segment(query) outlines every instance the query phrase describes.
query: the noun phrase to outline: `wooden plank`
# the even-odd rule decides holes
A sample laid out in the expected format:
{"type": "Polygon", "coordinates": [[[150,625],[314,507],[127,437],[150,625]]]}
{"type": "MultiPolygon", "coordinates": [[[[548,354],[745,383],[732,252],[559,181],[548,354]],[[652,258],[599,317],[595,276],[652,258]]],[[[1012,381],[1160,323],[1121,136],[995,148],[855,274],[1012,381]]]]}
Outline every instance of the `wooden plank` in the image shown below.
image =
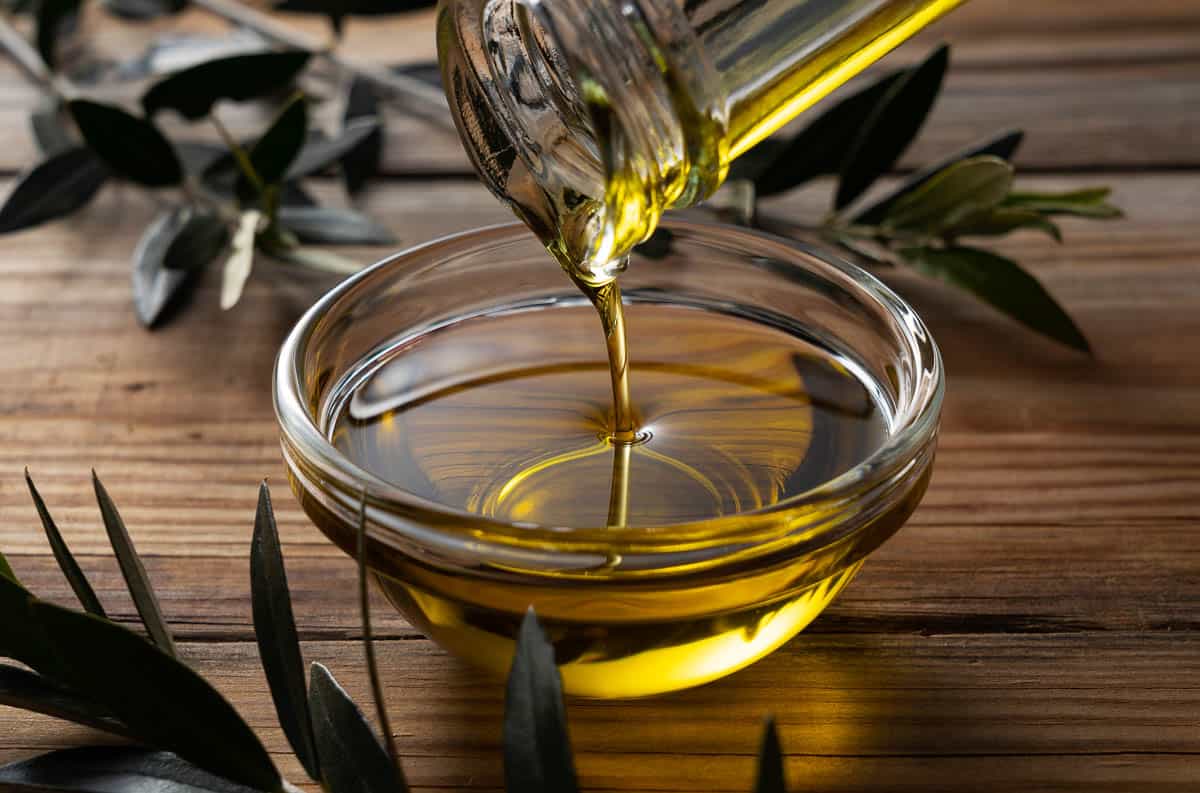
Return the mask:
{"type": "MultiPolygon", "coordinates": [[[[759,723],[771,711],[779,722],[793,780],[804,782],[801,789],[882,791],[922,789],[959,790],[965,773],[980,782],[971,789],[1075,790],[1082,781],[1108,782],[1114,790],[1155,783],[1170,791],[1195,782],[1200,743],[1200,637],[1107,633],[1086,635],[953,637],[854,635],[805,637],[741,673],[714,684],[666,698],[616,703],[572,701],[567,708],[584,789],[697,790],[746,790],[750,784],[759,723]],[[948,787],[928,784],[942,778],[948,787]]],[[[502,690],[422,641],[394,641],[379,644],[385,691],[409,780],[418,787],[495,788],[503,784],[498,745],[502,690]]],[[[184,655],[224,692],[280,759],[288,778],[301,779],[275,719],[252,644],[183,645],[184,655]]],[[[85,733],[0,708],[0,730],[11,739],[1,757],[11,757],[78,743],[85,733]]],[[[328,664],[358,703],[370,706],[357,645],[319,642],[305,644],[306,658],[328,664]]]]}

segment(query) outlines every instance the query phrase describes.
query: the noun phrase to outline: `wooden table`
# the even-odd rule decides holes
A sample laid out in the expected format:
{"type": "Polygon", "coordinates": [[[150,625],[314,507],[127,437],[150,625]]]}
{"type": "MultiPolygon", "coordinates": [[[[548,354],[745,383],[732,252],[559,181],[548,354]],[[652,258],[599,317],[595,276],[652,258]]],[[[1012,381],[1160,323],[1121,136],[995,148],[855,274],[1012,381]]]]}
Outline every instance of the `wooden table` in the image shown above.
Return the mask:
{"type": "MultiPolygon", "coordinates": [[[[571,730],[585,789],[748,791],[761,720],[770,711],[779,719],[793,788],[814,791],[1200,791],[1200,178],[1200,5],[1179,0],[976,0],[889,63],[915,60],[938,36],[956,44],[947,93],[906,165],[917,163],[1007,125],[1027,128],[1020,183],[1043,189],[1109,183],[1129,217],[1121,223],[1066,223],[1066,245],[1021,235],[1001,246],[1031,268],[1066,305],[1095,345],[1095,360],[1055,347],[947,288],[902,275],[890,278],[932,325],[950,371],[939,461],[931,489],[909,525],[876,554],[850,589],[801,637],[747,671],[697,690],[643,702],[570,702],[571,730]]],[[[274,719],[252,640],[246,559],[258,482],[272,478],[305,655],[328,664],[361,702],[367,701],[350,562],[309,525],[285,489],[270,401],[270,367],[277,345],[315,291],[256,276],[235,311],[217,310],[218,277],[209,278],[182,319],[153,335],[135,325],[128,288],[130,249],[155,207],[140,192],[110,188],[83,216],[3,240],[0,255],[0,546],[30,586],[53,600],[70,600],[42,537],[20,473],[28,465],[106,606],[124,623],[136,620],[89,494],[89,467],[96,466],[123,511],[187,657],[229,696],[262,736],[291,780],[303,778],[274,719]]],[[[414,787],[494,790],[502,785],[499,739],[502,690],[443,654],[380,603],[377,613],[384,678],[408,778],[414,787]]],[[[389,126],[389,177],[370,193],[364,206],[412,243],[507,216],[469,176],[456,142],[398,118],[389,126]]],[[[0,708],[0,761],[98,739],[86,730],[0,708]]],[[[23,119],[35,96],[8,65],[0,65],[0,165],[8,182],[33,156],[23,119]]],[[[423,57],[433,50],[429,32],[376,24],[351,27],[351,45],[379,57],[423,57]]],[[[806,191],[781,203],[815,212],[822,197],[806,191]]]]}

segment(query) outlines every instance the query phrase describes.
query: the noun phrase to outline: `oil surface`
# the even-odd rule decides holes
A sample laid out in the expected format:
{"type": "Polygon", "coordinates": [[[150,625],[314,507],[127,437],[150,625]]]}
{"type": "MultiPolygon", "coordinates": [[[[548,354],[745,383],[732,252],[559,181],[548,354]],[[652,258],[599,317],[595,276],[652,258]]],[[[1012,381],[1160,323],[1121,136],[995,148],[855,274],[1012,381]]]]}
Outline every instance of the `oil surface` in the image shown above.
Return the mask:
{"type": "Polygon", "coordinates": [[[659,304],[632,304],[627,313],[632,337],[639,342],[632,366],[637,388],[637,441],[614,444],[608,432],[613,423],[606,348],[597,334],[594,311],[584,305],[471,319],[430,334],[405,349],[358,386],[332,425],[331,440],[347,457],[383,479],[432,502],[501,520],[571,527],[654,526],[693,521],[759,509],[822,484],[866,458],[886,437],[887,420],[865,387],[832,358],[789,334],[742,318],[659,304]]]}

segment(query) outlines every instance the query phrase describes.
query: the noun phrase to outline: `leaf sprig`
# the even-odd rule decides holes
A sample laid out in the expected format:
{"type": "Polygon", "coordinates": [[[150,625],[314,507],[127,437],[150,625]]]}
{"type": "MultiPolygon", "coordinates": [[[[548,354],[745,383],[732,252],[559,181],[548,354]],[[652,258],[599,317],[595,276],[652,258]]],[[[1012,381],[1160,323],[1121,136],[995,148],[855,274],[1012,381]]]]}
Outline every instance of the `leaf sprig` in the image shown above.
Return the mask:
{"type": "MultiPolygon", "coordinates": [[[[1040,231],[1061,243],[1063,234],[1054,219],[1062,215],[1099,220],[1122,217],[1121,211],[1108,202],[1108,188],[1091,188],[1064,193],[1040,193],[1015,190],[1012,160],[1024,136],[1019,129],[996,134],[909,176],[880,198],[866,202],[866,192],[892,169],[918,135],[939,94],[949,63],[949,47],[943,45],[914,67],[894,71],[839,100],[792,137],[768,138],[732,164],[726,185],[711,205],[722,219],[792,237],[818,237],[875,266],[903,264],[960,288],[1041,334],[1080,351],[1091,352],[1086,338],[1061,306],[1037,280],[1009,258],[963,241],[996,237],[1024,229],[1040,231]],[[837,177],[830,213],[817,224],[796,223],[760,209],[757,200],[785,193],[823,175],[837,177]]],[[[660,258],[670,252],[669,242],[663,232],[638,248],[645,257],[660,258]]]]}
{"type": "MultiPolygon", "coordinates": [[[[22,586],[6,559],[0,554],[0,656],[25,664],[29,669],[0,663],[0,703],[72,722],[127,739],[131,745],[82,747],[60,750],[0,767],[0,787],[69,793],[116,789],[137,793],[171,790],[177,793],[281,793],[295,788],[283,780],[253,731],[224,698],[175,654],[166,622],[159,611],[138,609],[146,637],[108,619],[27,472],[27,484],[59,565],[87,612],[74,611],[39,599],[22,586]]],[[[387,719],[373,653],[367,586],[367,496],[364,492],[358,525],[359,589],[366,666],[384,739],[323,664],[311,663],[307,682],[269,490],[264,482],[260,487],[250,555],[253,619],[260,656],[280,725],[306,773],[330,793],[406,793],[407,785],[387,719]]],[[[511,793],[576,793],[578,786],[554,650],[531,607],[521,624],[506,691],[503,746],[506,788],[511,793]]],[[[98,503],[117,559],[136,603],[158,599],[108,493],[93,473],[98,503]]],[[[783,755],[773,719],[766,720],[754,793],[784,793],[783,755]]]]}

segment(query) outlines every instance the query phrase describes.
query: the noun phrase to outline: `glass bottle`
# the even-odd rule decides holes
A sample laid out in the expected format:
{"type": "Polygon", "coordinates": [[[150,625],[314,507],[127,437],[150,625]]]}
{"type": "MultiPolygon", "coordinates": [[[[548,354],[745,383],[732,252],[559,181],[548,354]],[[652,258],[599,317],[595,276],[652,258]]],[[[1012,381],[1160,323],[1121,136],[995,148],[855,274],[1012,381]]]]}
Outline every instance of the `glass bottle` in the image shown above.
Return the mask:
{"type": "Polygon", "coordinates": [[[614,280],[631,248],[649,236],[666,208],[690,206],[710,195],[722,182],[731,161],[962,0],[443,0],[439,9],[438,44],[444,84],[461,137],[483,182],[531,227],[576,282],[596,288],[614,280]]]}

